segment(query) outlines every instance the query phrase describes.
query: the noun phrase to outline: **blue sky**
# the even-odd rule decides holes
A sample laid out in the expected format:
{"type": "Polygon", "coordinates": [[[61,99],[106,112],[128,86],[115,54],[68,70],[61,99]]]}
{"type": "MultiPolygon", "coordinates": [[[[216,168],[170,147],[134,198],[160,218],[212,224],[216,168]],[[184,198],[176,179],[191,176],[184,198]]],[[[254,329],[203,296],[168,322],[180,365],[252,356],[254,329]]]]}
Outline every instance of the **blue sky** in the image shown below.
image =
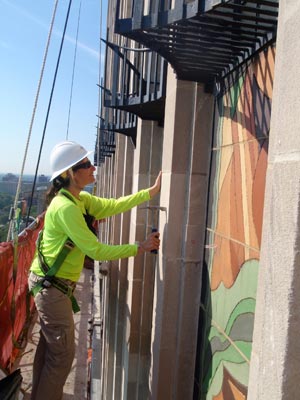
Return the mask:
{"type": "MultiPolygon", "coordinates": [[[[21,173],[22,166],[38,84],[55,2],[54,0],[0,0],[0,168],[0,172],[21,173]]],[[[104,46],[100,44],[100,20],[102,14],[102,37],[105,37],[106,5],[99,0],[82,0],[72,98],[68,136],[69,140],[77,141],[91,151],[95,147],[98,104],[99,60],[104,58],[104,46]]],[[[50,174],[49,155],[55,144],[66,139],[77,28],[80,0],[73,0],[54,93],[39,168],[39,174],[50,174]]],[[[30,174],[35,172],[50,93],[69,1],[59,0],[58,6],[43,79],[25,166],[24,174],[30,174]]]]}

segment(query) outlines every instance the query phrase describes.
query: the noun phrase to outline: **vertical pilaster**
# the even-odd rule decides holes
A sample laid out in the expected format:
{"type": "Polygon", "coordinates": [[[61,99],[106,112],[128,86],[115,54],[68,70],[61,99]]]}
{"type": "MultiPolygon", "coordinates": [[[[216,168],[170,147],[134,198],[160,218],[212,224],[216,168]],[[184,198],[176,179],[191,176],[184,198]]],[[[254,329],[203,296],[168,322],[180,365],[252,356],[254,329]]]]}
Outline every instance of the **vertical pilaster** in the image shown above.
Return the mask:
{"type": "MultiPolygon", "coordinates": [[[[139,256],[129,259],[128,268],[128,289],[127,302],[128,312],[126,322],[126,332],[124,346],[124,389],[123,398],[133,399],[147,398],[148,394],[148,379],[150,364],[150,346],[152,311],[153,275],[154,270],[155,256],[151,255],[147,256],[139,256]]],[[[156,123],[148,121],[139,121],[137,145],[134,155],[133,167],[134,169],[133,192],[150,186],[150,180],[153,184],[153,176],[157,174],[161,167],[161,151],[162,129],[158,127],[156,123]]],[[[137,240],[144,240],[148,233],[150,233],[147,221],[147,210],[143,209],[148,204],[144,204],[131,211],[131,221],[132,221],[129,240],[131,243],[137,240]]]]}
{"type": "Polygon", "coordinates": [[[252,354],[251,358],[248,400],[263,400],[267,399],[282,400],[293,400],[299,398],[300,344],[299,336],[300,328],[299,308],[300,302],[300,239],[299,235],[300,219],[300,146],[299,121],[300,105],[299,101],[300,83],[299,78],[300,47],[294,45],[299,33],[300,3],[282,0],[279,9],[279,20],[277,36],[275,71],[268,165],[265,198],[263,229],[260,264],[252,354]]]}
{"type": "MultiPolygon", "coordinates": [[[[156,268],[156,263],[159,256],[147,253],[144,257],[144,262],[142,282],[142,289],[140,325],[139,350],[138,369],[138,382],[137,395],[136,399],[148,399],[150,396],[150,387],[149,376],[151,368],[151,349],[152,327],[153,308],[154,288],[156,268]]],[[[148,169],[149,177],[148,187],[153,184],[161,168],[163,136],[163,128],[158,126],[155,122],[151,122],[151,129],[150,164],[148,169]]],[[[150,233],[153,226],[158,229],[159,217],[160,211],[145,210],[146,220],[144,216],[143,220],[146,225],[146,236],[150,233]]],[[[149,203],[149,206],[160,206],[160,196],[156,195],[149,203]]],[[[146,149],[141,149],[143,155],[146,149]]]]}
{"type": "MultiPolygon", "coordinates": [[[[117,325],[115,344],[115,367],[114,386],[113,399],[122,399],[122,384],[123,362],[123,345],[125,330],[126,301],[127,295],[127,271],[128,259],[120,259],[118,265],[119,268],[118,273],[118,292],[117,296],[118,302],[117,325]]],[[[120,146],[119,150],[123,153],[122,159],[119,170],[120,180],[122,179],[122,186],[121,191],[122,195],[130,194],[132,185],[133,146],[129,139],[124,136],[120,136],[120,146]]],[[[130,213],[127,213],[120,215],[120,244],[129,243],[130,213]]]]}
{"type": "MultiPolygon", "coordinates": [[[[115,390],[116,380],[116,371],[118,367],[119,359],[120,355],[117,350],[118,324],[118,317],[120,304],[119,301],[119,261],[116,260],[109,263],[109,302],[108,329],[109,332],[107,345],[108,353],[107,376],[107,397],[113,399],[113,395],[115,390]]],[[[112,182],[111,193],[111,197],[117,198],[123,195],[124,161],[125,145],[124,147],[125,137],[119,137],[114,158],[111,163],[111,178],[112,182]]],[[[110,242],[113,244],[120,244],[121,228],[121,215],[118,215],[111,218],[111,233],[110,242]]]]}
{"type": "Polygon", "coordinates": [[[203,88],[192,82],[177,81],[169,68],[168,76],[162,165],[163,175],[163,182],[160,205],[167,209],[160,214],[160,229],[162,240],[162,250],[157,264],[153,313],[151,389],[152,399],[192,399],[199,311],[201,288],[201,268],[203,251],[207,185],[213,110],[213,96],[204,93],[203,88]]]}
{"type": "MultiPolygon", "coordinates": [[[[119,398],[126,399],[128,376],[128,371],[127,367],[128,361],[127,332],[130,316],[128,305],[128,259],[123,259],[120,266],[122,277],[122,288],[123,310],[122,321],[120,320],[123,329],[122,336],[120,339],[120,347],[122,350],[122,377],[119,397],[114,398],[119,398]]],[[[126,166],[124,182],[124,193],[128,194],[132,192],[133,182],[133,160],[135,151],[131,142],[127,141],[126,154],[126,166]]],[[[124,243],[130,243],[130,231],[131,213],[125,213],[123,216],[123,224],[122,237],[124,243]]]]}
{"type": "MultiPolygon", "coordinates": [[[[128,313],[126,324],[126,343],[124,349],[127,353],[127,382],[125,382],[125,391],[124,398],[131,399],[136,399],[138,384],[138,369],[139,351],[140,329],[140,319],[142,310],[141,306],[142,298],[142,285],[144,258],[142,255],[129,259],[128,266],[128,295],[127,299],[128,313]]],[[[151,139],[151,123],[139,120],[137,139],[137,147],[134,154],[133,187],[132,191],[135,192],[140,189],[148,186],[148,171],[150,156],[150,151],[141,153],[141,149],[150,149],[151,139]]],[[[130,232],[130,242],[134,242],[137,240],[141,240],[146,236],[146,230],[145,221],[143,217],[144,213],[142,210],[136,208],[131,211],[132,226],[130,232]]]]}

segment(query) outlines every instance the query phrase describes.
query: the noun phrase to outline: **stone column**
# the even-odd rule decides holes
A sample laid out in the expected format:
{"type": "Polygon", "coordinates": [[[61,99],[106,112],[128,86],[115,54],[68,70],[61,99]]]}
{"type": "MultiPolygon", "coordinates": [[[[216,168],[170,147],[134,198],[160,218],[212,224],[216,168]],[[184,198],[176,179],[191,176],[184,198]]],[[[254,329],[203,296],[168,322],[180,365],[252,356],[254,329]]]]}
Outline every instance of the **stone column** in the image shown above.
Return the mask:
{"type": "Polygon", "coordinates": [[[300,356],[300,342],[299,338],[300,326],[300,239],[299,235],[300,221],[300,141],[299,126],[300,104],[299,98],[300,88],[299,72],[300,54],[300,47],[296,45],[299,35],[300,3],[291,1],[281,0],[280,4],[276,51],[275,73],[267,176],[261,253],[252,354],[251,358],[248,400],[294,400],[299,398],[300,356]]]}
{"type": "MultiPolygon", "coordinates": [[[[106,369],[107,379],[107,385],[106,394],[107,398],[113,399],[113,394],[115,389],[116,369],[120,367],[117,364],[117,355],[118,357],[117,351],[118,321],[119,305],[119,261],[117,260],[109,262],[109,274],[108,278],[109,284],[109,311],[108,309],[109,314],[106,323],[108,333],[106,346],[108,354],[106,369]]],[[[110,197],[118,198],[123,195],[124,164],[125,154],[125,142],[126,138],[122,135],[118,136],[116,151],[113,163],[111,175],[112,184],[110,197]]],[[[111,227],[110,244],[120,244],[121,240],[121,214],[113,217],[109,218],[111,227]]]]}
{"type": "MultiPolygon", "coordinates": [[[[152,295],[149,296],[149,292],[153,291],[153,277],[151,278],[153,271],[153,263],[155,259],[153,255],[144,255],[129,259],[128,268],[128,283],[127,306],[126,333],[123,347],[124,349],[124,392],[122,397],[133,400],[143,398],[148,395],[148,379],[150,364],[150,346],[152,310],[152,295]],[[151,312],[149,313],[150,306],[151,312]]],[[[133,192],[149,187],[153,180],[153,175],[157,174],[161,167],[161,147],[162,129],[158,127],[155,122],[139,120],[137,140],[137,145],[134,154],[134,171],[133,192]]],[[[132,243],[138,240],[144,240],[149,231],[149,227],[147,223],[147,211],[141,208],[148,205],[146,203],[131,211],[131,219],[130,242],[132,243]]]]}
{"type": "Polygon", "coordinates": [[[168,76],[162,165],[163,175],[161,198],[161,204],[168,211],[160,213],[160,230],[162,237],[162,247],[156,268],[155,296],[153,310],[152,350],[153,356],[151,374],[151,399],[192,399],[197,341],[199,308],[200,304],[202,263],[206,209],[206,198],[210,157],[213,107],[213,96],[205,93],[202,86],[198,86],[196,83],[177,80],[169,67],[168,76]]]}
{"type": "MultiPolygon", "coordinates": [[[[103,317],[104,321],[103,336],[102,369],[102,398],[120,399],[122,395],[123,349],[124,330],[125,322],[126,300],[128,283],[127,282],[127,259],[113,261],[108,263],[109,272],[106,279],[104,277],[103,294],[104,310],[103,317]]],[[[104,192],[110,197],[118,197],[132,193],[133,153],[134,149],[132,144],[126,136],[118,135],[116,152],[114,157],[106,161],[105,168],[107,179],[103,188],[104,192]]],[[[116,244],[125,243],[129,243],[130,213],[125,213],[108,219],[103,225],[106,233],[106,242],[116,244]]]]}
{"type": "MultiPolygon", "coordinates": [[[[138,376],[137,399],[150,399],[150,394],[149,375],[151,367],[151,344],[153,319],[153,306],[155,279],[156,263],[159,255],[147,253],[144,258],[142,281],[141,307],[140,324],[138,371],[138,376]]],[[[151,186],[154,182],[161,168],[163,136],[163,128],[158,126],[156,122],[151,122],[151,136],[150,155],[148,173],[149,180],[147,187],[151,186]]],[[[148,210],[144,210],[144,214],[142,217],[142,223],[146,228],[145,236],[151,233],[153,227],[158,229],[159,217],[160,212],[148,210]]],[[[160,195],[156,195],[148,204],[150,206],[160,206],[160,195]]],[[[141,154],[144,155],[146,149],[141,149],[141,154]]]]}
{"type": "MultiPolygon", "coordinates": [[[[125,332],[125,321],[127,306],[126,302],[127,298],[127,290],[128,284],[127,271],[128,259],[120,259],[118,265],[118,291],[117,296],[118,302],[117,307],[117,327],[115,341],[115,362],[114,385],[114,390],[112,399],[122,399],[123,350],[123,343],[125,332]]],[[[122,135],[122,148],[124,153],[123,160],[123,170],[119,172],[122,174],[122,194],[125,195],[130,194],[132,190],[132,178],[133,156],[134,149],[132,144],[128,138],[122,135]]],[[[125,213],[121,215],[121,220],[120,243],[129,243],[130,213],[125,213]]]]}

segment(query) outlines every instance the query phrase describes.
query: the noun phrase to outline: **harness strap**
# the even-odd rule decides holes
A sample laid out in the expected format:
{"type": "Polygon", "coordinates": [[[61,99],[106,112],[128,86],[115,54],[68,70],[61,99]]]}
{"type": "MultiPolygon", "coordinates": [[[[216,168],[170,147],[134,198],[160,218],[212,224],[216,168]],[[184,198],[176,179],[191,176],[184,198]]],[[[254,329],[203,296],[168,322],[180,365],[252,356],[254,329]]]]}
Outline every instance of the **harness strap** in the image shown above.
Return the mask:
{"type": "Polygon", "coordinates": [[[73,242],[69,239],[67,239],[63,247],[57,257],[54,263],[50,268],[45,261],[44,257],[40,249],[40,244],[42,239],[43,233],[43,231],[41,231],[38,238],[37,243],[37,249],[41,267],[45,275],[50,276],[54,276],[58,271],[60,267],[69,253],[75,246],[73,242]]]}
{"type": "Polygon", "coordinates": [[[37,242],[37,250],[41,268],[45,276],[33,287],[31,291],[34,296],[44,288],[49,288],[52,286],[56,288],[65,294],[70,298],[72,304],[72,308],[74,313],[75,313],[81,310],[73,294],[74,289],[63,282],[54,276],[69,253],[75,246],[73,242],[68,238],[63,247],[57,257],[54,263],[50,268],[45,261],[44,257],[40,249],[40,244],[42,239],[43,233],[43,229],[39,235],[37,242]]]}
{"type": "Polygon", "coordinates": [[[40,278],[42,279],[33,287],[31,291],[34,297],[37,293],[39,293],[42,289],[46,288],[50,288],[52,286],[59,290],[70,298],[72,305],[72,309],[74,313],[80,311],[80,308],[74,295],[73,294],[75,287],[72,287],[68,285],[63,282],[58,278],[54,277],[55,276],[49,277],[45,276],[44,278],[40,278]]]}

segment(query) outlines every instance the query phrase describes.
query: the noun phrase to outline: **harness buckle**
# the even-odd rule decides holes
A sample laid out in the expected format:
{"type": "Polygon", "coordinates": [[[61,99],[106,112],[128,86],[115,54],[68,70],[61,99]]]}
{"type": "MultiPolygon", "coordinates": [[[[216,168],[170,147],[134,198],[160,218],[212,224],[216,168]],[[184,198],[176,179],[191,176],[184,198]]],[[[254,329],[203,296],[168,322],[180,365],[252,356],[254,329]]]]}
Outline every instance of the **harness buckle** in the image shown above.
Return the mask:
{"type": "Polygon", "coordinates": [[[72,287],[68,285],[67,286],[67,295],[69,298],[73,295],[73,291],[74,291],[72,287]]]}
{"type": "Polygon", "coordinates": [[[45,277],[42,281],[42,287],[45,288],[50,288],[52,285],[52,278],[48,277],[45,277]]]}
{"type": "Polygon", "coordinates": [[[67,239],[64,245],[66,247],[71,250],[75,247],[74,243],[69,239],[67,239]]]}

